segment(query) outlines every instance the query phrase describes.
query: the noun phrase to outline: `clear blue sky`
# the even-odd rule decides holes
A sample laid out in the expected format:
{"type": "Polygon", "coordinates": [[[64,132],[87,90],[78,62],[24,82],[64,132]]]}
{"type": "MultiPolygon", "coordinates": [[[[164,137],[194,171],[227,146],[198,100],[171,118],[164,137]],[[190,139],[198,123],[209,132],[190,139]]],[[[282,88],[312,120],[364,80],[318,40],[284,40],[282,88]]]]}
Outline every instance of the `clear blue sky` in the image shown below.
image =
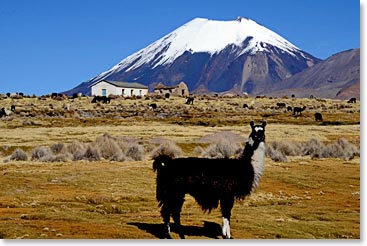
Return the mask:
{"type": "Polygon", "coordinates": [[[245,16],[276,32],[303,50],[319,58],[324,59],[335,53],[348,49],[360,47],[360,1],[354,0],[199,0],[52,0],[0,0],[0,93],[13,92],[21,92],[39,95],[68,90],[110,68],[127,56],[141,49],[194,18],[199,17],[220,20],[231,20],[239,16],[245,16]]]}

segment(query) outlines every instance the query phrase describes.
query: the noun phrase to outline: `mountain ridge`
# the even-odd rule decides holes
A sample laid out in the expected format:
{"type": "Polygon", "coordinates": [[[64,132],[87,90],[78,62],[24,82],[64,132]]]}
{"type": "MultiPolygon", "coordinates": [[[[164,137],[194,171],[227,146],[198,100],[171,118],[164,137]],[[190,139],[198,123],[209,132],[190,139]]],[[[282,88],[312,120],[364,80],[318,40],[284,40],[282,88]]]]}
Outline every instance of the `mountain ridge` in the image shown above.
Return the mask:
{"type": "Polygon", "coordinates": [[[301,97],[307,97],[312,94],[312,96],[329,98],[346,99],[353,97],[360,98],[360,48],[355,48],[336,53],[312,67],[306,69],[301,72],[294,75],[288,79],[282,82],[281,86],[272,89],[272,93],[268,94],[279,96],[283,94],[295,94],[301,97]]]}
{"type": "MultiPolygon", "coordinates": [[[[323,61],[297,47],[279,35],[254,21],[242,17],[235,20],[225,21],[219,21],[202,18],[196,18],[179,27],[146,47],[128,56],[111,68],[101,73],[71,90],[67,91],[68,94],[79,92],[90,94],[90,85],[102,79],[106,79],[120,81],[137,82],[147,85],[152,90],[155,84],[162,82],[167,85],[174,85],[184,81],[188,86],[190,91],[215,92],[235,91],[239,93],[246,92],[251,95],[264,94],[270,94],[274,91],[286,91],[287,87],[295,89],[300,83],[290,78],[309,69],[323,61]]],[[[344,96],[346,92],[342,91],[338,93],[344,96]]],[[[345,87],[340,86],[340,91],[345,87]]]]}

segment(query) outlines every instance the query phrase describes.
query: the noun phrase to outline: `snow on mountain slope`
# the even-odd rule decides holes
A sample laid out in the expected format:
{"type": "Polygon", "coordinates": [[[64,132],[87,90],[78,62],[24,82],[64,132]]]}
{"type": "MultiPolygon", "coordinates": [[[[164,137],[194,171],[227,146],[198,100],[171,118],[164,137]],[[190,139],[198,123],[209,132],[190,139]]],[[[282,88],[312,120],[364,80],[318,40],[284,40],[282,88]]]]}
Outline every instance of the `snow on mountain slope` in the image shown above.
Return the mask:
{"type": "Polygon", "coordinates": [[[233,45],[239,47],[237,57],[245,53],[254,54],[260,51],[266,51],[269,44],[295,57],[295,53],[300,53],[300,49],[274,32],[250,19],[244,18],[237,18],[237,20],[225,21],[210,20],[203,18],[195,18],[147,47],[123,59],[120,63],[93,79],[95,81],[104,78],[113,72],[117,72],[123,69],[129,71],[137,68],[145,64],[150,64],[154,68],[160,65],[166,65],[172,63],[186,51],[193,53],[205,52],[212,55],[220,52],[228,46],[233,45]],[[248,42],[244,48],[242,45],[246,39],[248,42]]]}

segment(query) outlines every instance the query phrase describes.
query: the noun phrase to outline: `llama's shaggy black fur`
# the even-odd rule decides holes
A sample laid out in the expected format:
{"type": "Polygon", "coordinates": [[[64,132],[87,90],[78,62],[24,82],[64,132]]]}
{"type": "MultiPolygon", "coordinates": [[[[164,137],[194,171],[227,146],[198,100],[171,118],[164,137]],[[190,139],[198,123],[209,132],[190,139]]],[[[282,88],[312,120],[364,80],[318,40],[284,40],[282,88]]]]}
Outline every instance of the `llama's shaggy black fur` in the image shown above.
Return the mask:
{"type": "MultiPolygon", "coordinates": [[[[257,185],[259,177],[254,177],[259,170],[255,170],[254,163],[254,153],[258,148],[260,143],[265,141],[265,122],[261,125],[255,125],[251,121],[252,132],[241,157],[237,159],[231,159],[227,158],[219,159],[193,158],[179,158],[173,159],[169,156],[163,155],[156,157],[153,163],[153,169],[157,171],[157,178],[156,197],[161,208],[161,212],[166,228],[166,237],[170,238],[169,231],[169,226],[170,216],[172,216],[175,222],[180,226],[180,214],[184,199],[185,194],[189,194],[193,196],[203,210],[209,212],[220,204],[224,221],[228,221],[227,229],[223,229],[223,236],[230,237],[229,227],[229,223],[231,212],[235,199],[244,199],[257,185]]],[[[180,237],[185,237],[181,232],[180,237]]]]}
{"type": "Polygon", "coordinates": [[[323,121],[323,118],[321,113],[317,112],[314,114],[315,120],[316,121],[323,121]]]}
{"type": "Polygon", "coordinates": [[[293,110],[293,114],[296,115],[298,114],[299,115],[303,114],[302,113],[306,108],[306,106],[301,107],[303,108],[299,107],[294,107],[293,110]]]}

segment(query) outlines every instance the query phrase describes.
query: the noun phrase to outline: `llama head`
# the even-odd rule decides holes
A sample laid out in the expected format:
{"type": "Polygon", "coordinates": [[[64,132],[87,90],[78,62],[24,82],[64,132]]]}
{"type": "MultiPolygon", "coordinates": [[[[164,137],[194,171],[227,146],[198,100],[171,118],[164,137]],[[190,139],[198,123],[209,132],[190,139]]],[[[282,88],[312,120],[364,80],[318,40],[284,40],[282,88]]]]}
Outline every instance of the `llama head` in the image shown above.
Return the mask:
{"type": "Polygon", "coordinates": [[[265,141],[265,127],[267,123],[266,121],[263,121],[261,125],[255,125],[254,121],[251,121],[250,124],[252,131],[249,137],[250,141],[250,142],[258,144],[265,141]]]}

